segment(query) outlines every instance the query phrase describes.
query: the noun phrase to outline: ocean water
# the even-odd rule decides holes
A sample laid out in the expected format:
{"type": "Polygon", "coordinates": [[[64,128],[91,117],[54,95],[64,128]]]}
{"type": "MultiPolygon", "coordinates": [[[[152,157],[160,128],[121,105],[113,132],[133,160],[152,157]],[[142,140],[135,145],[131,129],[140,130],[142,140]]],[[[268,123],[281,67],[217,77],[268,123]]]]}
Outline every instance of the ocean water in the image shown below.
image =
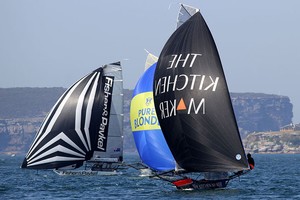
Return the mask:
{"type": "MultiPolygon", "coordinates": [[[[256,162],[256,168],[249,173],[237,179],[231,181],[227,188],[223,189],[196,191],[179,191],[169,183],[156,179],[145,177],[141,177],[139,171],[132,169],[125,170],[122,175],[104,176],[60,176],[51,171],[24,170],[19,168],[24,156],[17,155],[13,157],[6,155],[0,155],[0,200],[13,199],[60,199],[64,200],[75,199],[129,199],[133,200],[146,199],[243,199],[300,199],[300,155],[262,155],[254,154],[253,156],[256,162]]],[[[133,154],[126,154],[124,158],[125,162],[132,163],[138,160],[138,156],[133,154]]]]}

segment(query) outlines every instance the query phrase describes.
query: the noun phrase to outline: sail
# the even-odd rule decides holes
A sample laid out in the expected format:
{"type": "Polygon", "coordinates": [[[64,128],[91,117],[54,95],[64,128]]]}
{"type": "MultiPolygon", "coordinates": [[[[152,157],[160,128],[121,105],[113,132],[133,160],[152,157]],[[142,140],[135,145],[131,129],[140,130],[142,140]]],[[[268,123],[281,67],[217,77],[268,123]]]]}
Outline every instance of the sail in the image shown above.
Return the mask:
{"type": "MultiPolygon", "coordinates": [[[[124,103],[123,84],[122,69],[119,63],[112,63],[114,64],[107,65],[103,67],[103,72],[104,76],[114,77],[113,90],[111,94],[111,92],[106,95],[111,95],[112,100],[111,101],[111,106],[110,112],[107,108],[107,111],[111,113],[109,114],[110,118],[108,123],[104,120],[103,124],[108,124],[108,128],[107,143],[105,151],[99,150],[95,150],[91,161],[100,161],[119,162],[123,160],[123,124],[124,114],[123,107],[124,103]]],[[[106,88],[108,87],[103,87],[106,88]]],[[[103,122],[103,117],[102,120],[103,122]]]]}
{"type": "Polygon", "coordinates": [[[36,135],[34,140],[23,162],[21,168],[42,169],[50,169],[68,167],[76,168],[81,166],[84,161],[91,159],[95,151],[106,152],[110,143],[108,134],[110,119],[110,113],[115,113],[110,108],[112,104],[112,93],[115,80],[114,74],[107,73],[109,68],[116,68],[120,69],[120,63],[114,63],[99,68],[79,80],[62,95],[53,107],[45,119],[36,135]]]}
{"type": "Polygon", "coordinates": [[[163,135],[160,128],[155,111],[153,99],[152,85],[153,81],[154,72],[156,67],[156,63],[148,68],[140,78],[133,92],[133,97],[131,103],[130,110],[130,114],[131,126],[137,150],[142,161],[145,164],[152,169],[158,171],[164,171],[171,170],[175,168],[175,162],[163,135]]]}
{"type": "Polygon", "coordinates": [[[182,4],[181,5],[178,13],[177,20],[177,28],[179,27],[192,16],[196,13],[199,12],[199,9],[188,5],[182,4]]]}
{"type": "Polygon", "coordinates": [[[150,67],[155,63],[156,63],[158,59],[159,58],[154,55],[150,53],[146,50],[147,54],[148,53],[145,64],[145,70],[146,70],[150,67]]]}
{"type": "Polygon", "coordinates": [[[161,128],[170,149],[176,161],[180,167],[188,171],[201,172],[226,171],[232,171],[246,169],[248,168],[247,161],[234,114],[230,97],[223,70],[217,49],[211,34],[200,12],[197,12],[174,32],[165,45],[159,57],[154,77],[153,90],[155,107],[161,128]]]}

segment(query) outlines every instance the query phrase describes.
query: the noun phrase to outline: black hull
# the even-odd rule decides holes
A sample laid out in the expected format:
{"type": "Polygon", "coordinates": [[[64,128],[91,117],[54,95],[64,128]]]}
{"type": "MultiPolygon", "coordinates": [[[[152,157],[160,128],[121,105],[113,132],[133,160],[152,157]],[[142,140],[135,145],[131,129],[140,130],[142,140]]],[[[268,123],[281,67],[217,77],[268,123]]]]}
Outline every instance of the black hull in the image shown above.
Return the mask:
{"type": "Polygon", "coordinates": [[[204,180],[205,181],[193,181],[195,182],[191,185],[193,189],[210,189],[225,188],[227,185],[229,181],[228,179],[224,180],[212,180],[208,181],[204,180]]]}
{"type": "Polygon", "coordinates": [[[157,173],[150,177],[156,177],[164,181],[166,181],[172,183],[177,189],[182,190],[207,190],[212,189],[225,188],[228,184],[230,180],[237,178],[251,171],[252,170],[243,170],[245,171],[240,171],[235,173],[225,178],[213,180],[201,179],[194,179],[187,176],[182,175],[185,174],[184,172],[181,174],[177,172],[172,171],[161,173],[162,174],[157,173]]]}
{"type": "Polygon", "coordinates": [[[204,180],[206,179],[201,180],[197,180],[186,178],[188,179],[184,179],[172,182],[176,187],[177,189],[182,190],[190,190],[188,189],[197,190],[203,190],[212,189],[225,188],[230,180],[230,179],[212,180],[204,180]]]}

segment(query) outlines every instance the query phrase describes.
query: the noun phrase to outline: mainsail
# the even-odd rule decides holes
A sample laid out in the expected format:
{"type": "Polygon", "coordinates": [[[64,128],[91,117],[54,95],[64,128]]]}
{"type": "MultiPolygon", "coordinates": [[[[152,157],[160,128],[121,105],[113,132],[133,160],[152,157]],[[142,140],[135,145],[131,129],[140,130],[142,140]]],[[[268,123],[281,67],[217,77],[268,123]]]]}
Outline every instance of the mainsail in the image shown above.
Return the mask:
{"type": "Polygon", "coordinates": [[[105,159],[121,161],[123,154],[123,139],[122,135],[123,123],[123,103],[123,95],[122,70],[119,62],[106,65],[95,70],[91,73],[80,79],[63,94],[53,107],[45,119],[36,135],[34,140],[22,164],[21,168],[40,169],[56,169],[68,167],[75,168],[82,166],[84,161],[99,159],[105,159]]]}
{"type": "MultiPolygon", "coordinates": [[[[107,93],[103,93],[105,97],[111,95],[112,99],[111,102],[108,129],[107,142],[106,151],[98,150],[94,151],[93,157],[92,157],[91,161],[113,161],[111,162],[123,161],[123,130],[124,114],[123,107],[124,103],[123,86],[123,81],[122,70],[119,62],[114,64],[104,67],[104,76],[114,77],[113,90],[111,94],[107,93]]],[[[109,90],[106,84],[103,90],[109,90]]],[[[105,125],[105,121],[101,124],[105,125]]]]}
{"type": "Polygon", "coordinates": [[[165,45],[159,57],[154,77],[153,90],[155,107],[161,128],[170,149],[175,159],[179,166],[187,171],[194,172],[205,172],[232,171],[248,169],[248,165],[244,150],[239,133],[232,105],[223,70],[217,49],[210,31],[201,14],[197,12],[174,32],[165,45]]]}

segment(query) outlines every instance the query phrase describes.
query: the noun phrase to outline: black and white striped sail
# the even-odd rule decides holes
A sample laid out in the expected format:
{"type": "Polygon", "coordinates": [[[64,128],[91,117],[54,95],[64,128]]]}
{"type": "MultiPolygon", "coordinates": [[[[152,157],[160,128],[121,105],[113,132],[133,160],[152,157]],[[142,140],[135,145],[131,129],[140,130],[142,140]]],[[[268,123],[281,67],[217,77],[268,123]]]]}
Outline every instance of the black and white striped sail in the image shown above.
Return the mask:
{"type": "Polygon", "coordinates": [[[106,159],[118,161],[122,160],[123,152],[123,138],[122,134],[123,124],[123,91],[122,70],[119,62],[117,63],[109,64],[99,68],[79,80],[63,94],[53,107],[45,119],[36,135],[34,140],[22,164],[21,168],[42,169],[50,169],[68,167],[76,168],[81,166],[84,161],[106,159]]]}

